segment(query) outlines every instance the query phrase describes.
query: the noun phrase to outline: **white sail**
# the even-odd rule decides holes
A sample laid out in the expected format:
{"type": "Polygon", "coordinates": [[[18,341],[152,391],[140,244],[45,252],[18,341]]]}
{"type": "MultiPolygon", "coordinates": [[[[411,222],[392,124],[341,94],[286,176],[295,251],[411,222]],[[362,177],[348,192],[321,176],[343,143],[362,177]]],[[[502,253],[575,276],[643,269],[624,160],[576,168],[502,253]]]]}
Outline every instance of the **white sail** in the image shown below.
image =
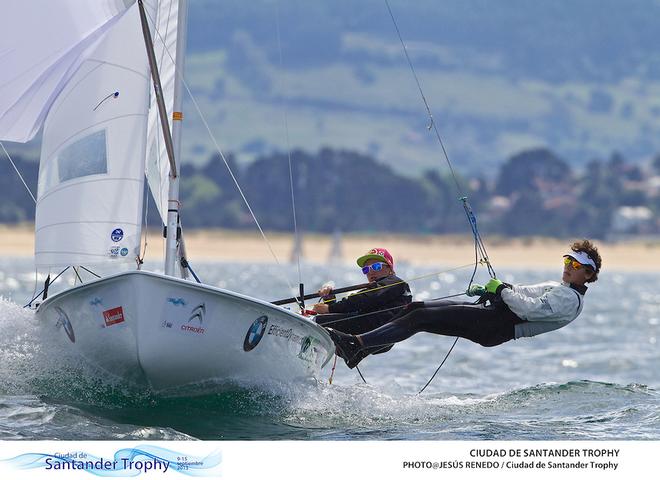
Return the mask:
{"type": "Polygon", "coordinates": [[[0,18],[0,61],[2,65],[0,72],[0,140],[25,142],[33,138],[40,128],[51,105],[84,59],[84,54],[121,16],[134,0],[39,0],[17,1],[2,2],[0,18]]]}
{"type": "Polygon", "coordinates": [[[44,125],[35,226],[36,233],[35,250],[37,266],[82,265],[134,260],[139,251],[146,143],[146,131],[150,86],[148,62],[144,47],[137,5],[133,5],[113,26],[86,57],[51,107],[44,125]]]}
{"type": "MultiPolygon", "coordinates": [[[[174,94],[176,79],[176,69],[179,5],[179,0],[161,0],[156,7],[156,16],[155,20],[156,30],[152,34],[165,105],[168,115],[168,120],[174,139],[175,147],[178,147],[178,137],[173,127],[174,103],[174,94]]],[[[152,94],[149,116],[148,130],[146,175],[151,192],[164,223],[167,217],[168,204],[169,174],[170,167],[162,132],[155,95],[152,94]]],[[[177,157],[177,165],[181,163],[177,157]]],[[[180,152],[175,151],[175,156],[180,152]]]]}

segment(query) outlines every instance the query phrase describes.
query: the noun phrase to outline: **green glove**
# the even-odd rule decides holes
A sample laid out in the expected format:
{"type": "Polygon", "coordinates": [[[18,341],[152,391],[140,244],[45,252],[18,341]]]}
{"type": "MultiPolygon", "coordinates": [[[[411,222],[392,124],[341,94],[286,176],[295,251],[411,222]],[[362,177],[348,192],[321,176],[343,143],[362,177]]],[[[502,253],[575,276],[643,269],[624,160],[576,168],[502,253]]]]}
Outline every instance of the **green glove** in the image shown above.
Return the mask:
{"type": "Polygon", "coordinates": [[[486,290],[484,286],[477,284],[472,284],[469,288],[467,292],[466,292],[468,296],[481,296],[485,294],[486,290]]]}
{"type": "Polygon", "coordinates": [[[495,294],[499,295],[502,290],[503,289],[508,287],[508,286],[498,279],[494,278],[492,278],[485,286],[485,288],[488,293],[495,294]]]}

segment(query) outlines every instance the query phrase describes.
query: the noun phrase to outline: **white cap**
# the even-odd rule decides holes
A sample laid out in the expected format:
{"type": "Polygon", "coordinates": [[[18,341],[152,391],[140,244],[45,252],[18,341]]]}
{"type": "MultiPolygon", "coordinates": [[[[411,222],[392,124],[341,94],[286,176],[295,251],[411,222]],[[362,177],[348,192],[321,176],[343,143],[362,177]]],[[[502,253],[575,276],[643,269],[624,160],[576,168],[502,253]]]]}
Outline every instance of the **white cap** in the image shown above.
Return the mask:
{"type": "Polygon", "coordinates": [[[570,253],[566,253],[563,257],[569,256],[573,258],[583,265],[588,265],[592,267],[594,271],[598,270],[595,262],[586,252],[582,251],[571,251],[570,253]]]}

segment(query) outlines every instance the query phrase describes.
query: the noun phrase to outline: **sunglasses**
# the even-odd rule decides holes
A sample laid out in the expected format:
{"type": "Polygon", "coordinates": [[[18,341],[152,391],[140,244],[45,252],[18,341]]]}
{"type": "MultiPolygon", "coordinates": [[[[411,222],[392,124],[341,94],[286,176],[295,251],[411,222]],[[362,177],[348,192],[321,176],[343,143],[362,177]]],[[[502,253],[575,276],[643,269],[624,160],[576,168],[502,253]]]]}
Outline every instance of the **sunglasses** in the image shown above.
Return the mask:
{"type": "Polygon", "coordinates": [[[371,265],[362,267],[362,271],[366,276],[370,270],[377,271],[381,271],[386,264],[382,262],[376,262],[372,264],[371,265]]]}
{"type": "Polygon", "coordinates": [[[564,265],[569,266],[567,265],[571,265],[573,269],[578,270],[583,269],[581,268],[586,268],[591,270],[591,267],[582,264],[576,260],[568,256],[564,257],[564,265]]]}

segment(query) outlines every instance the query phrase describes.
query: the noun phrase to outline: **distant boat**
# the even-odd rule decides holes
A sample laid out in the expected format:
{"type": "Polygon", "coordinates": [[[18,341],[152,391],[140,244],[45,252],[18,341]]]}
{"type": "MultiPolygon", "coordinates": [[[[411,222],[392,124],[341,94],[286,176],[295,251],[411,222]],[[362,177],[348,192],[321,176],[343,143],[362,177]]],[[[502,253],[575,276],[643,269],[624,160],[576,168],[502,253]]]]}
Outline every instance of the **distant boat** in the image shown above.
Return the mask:
{"type": "Polygon", "coordinates": [[[49,297],[35,309],[37,318],[54,329],[53,341],[79,353],[82,361],[102,370],[104,376],[120,378],[149,389],[179,394],[191,385],[210,384],[222,389],[227,383],[260,384],[270,382],[297,382],[317,375],[334,353],[334,345],[324,330],[305,317],[265,301],[185,279],[178,201],[178,169],[175,160],[180,153],[181,85],[187,15],[186,1],[148,1],[146,10],[142,1],[97,0],[93,2],[38,0],[5,4],[0,27],[0,140],[27,142],[43,127],[35,227],[35,262],[41,271],[68,266],[96,267],[116,272],[108,276],[79,285],[49,297]],[[166,229],[165,275],[140,270],[140,246],[145,175],[166,229]]]}
{"type": "Polygon", "coordinates": [[[330,249],[328,259],[328,263],[333,264],[337,264],[343,262],[343,255],[342,234],[340,230],[335,230],[332,235],[330,249]]]}

